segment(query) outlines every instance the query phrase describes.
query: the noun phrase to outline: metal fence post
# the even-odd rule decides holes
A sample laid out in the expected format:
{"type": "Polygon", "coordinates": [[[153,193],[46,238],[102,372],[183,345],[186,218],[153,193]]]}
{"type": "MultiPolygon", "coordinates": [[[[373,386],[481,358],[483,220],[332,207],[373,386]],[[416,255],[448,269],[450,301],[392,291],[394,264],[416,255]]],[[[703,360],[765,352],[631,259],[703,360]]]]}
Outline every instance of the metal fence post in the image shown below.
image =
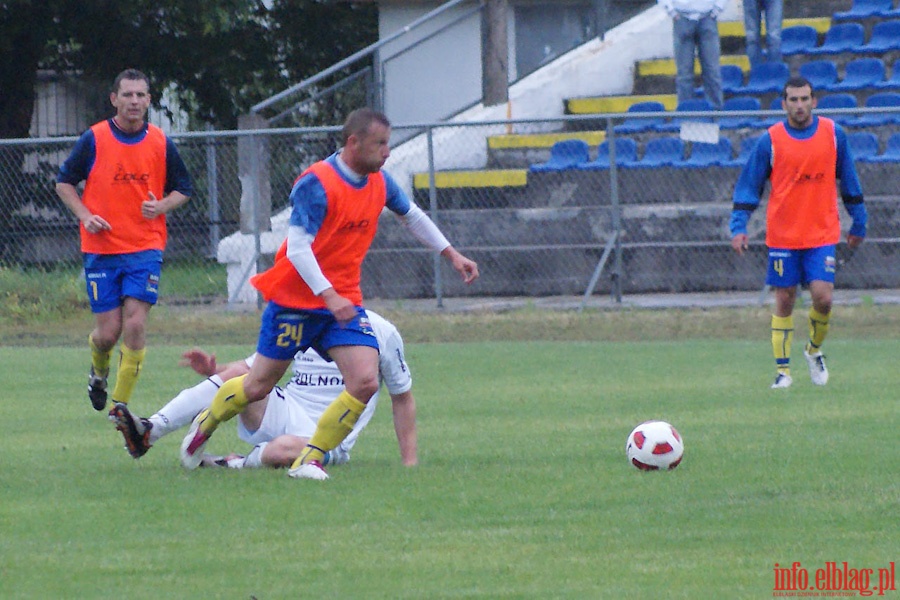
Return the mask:
{"type": "Polygon", "coordinates": [[[614,236],[614,263],[612,277],[611,294],[618,304],[622,302],[622,247],[621,240],[622,218],[618,182],[618,173],[615,149],[615,139],[613,119],[606,118],[607,139],[609,140],[610,152],[610,198],[614,236]]]}
{"type": "MultiPolygon", "coordinates": [[[[429,184],[429,211],[432,219],[437,225],[438,221],[438,208],[436,184],[434,156],[433,127],[428,127],[426,133],[428,162],[429,184]]],[[[438,308],[443,308],[443,287],[440,255],[436,255],[433,260],[434,278],[434,289],[438,308]]]]}
{"type": "MultiPolygon", "coordinates": [[[[208,215],[210,223],[209,228],[209,255],[214,258],[217,253],[217,248],[221,237],[220,226],[220,215],[218,181],[218,170],[216,144],[215,138],[211,137],[206,140],[206,176],[208,192],[208,215]]],[[[207,128],[208,132],[214,130],[210,124],[207,128]]]]}

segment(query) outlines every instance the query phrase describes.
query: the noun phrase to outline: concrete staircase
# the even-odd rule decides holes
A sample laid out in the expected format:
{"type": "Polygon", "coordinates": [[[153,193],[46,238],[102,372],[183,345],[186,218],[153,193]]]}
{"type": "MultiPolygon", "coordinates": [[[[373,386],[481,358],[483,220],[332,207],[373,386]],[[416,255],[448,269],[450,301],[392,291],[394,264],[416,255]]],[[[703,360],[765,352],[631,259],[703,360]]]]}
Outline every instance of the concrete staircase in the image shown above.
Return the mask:
{"type": "MultiPolygon", "coordinates": [[[[426,209],[434,199],[441,210],[440,224],[461,248],[521,247],[515,252],[491,251],[491,277],[479,283],[479,293],[501,295],[580,294],[613,228],[610,206],[611,186],[609,171],[533,173],[527,167],[548,160],[552,144],[563,139],[583,139],[593,151],[605,138],[606,114],[624,113],[633,102],[659,100],[669,111],[676,108],[673,59],[650,59],[636,62],[632,94],[566,98],[566,114],[598,117],[596,121],[587,118],[559,131],[532,134],[510,134],[487,136],[485,167],[435,173],[435,197],[431,195],[429,174],[420,172],[413,175],[412,190],[415,200],[426,209]],[[567,241],[560,250],[559,239],[567,241]]],[[[623,229],[625,289],[628,293],[759,289],[765,256],[737,261],[727,242],[727,225],[731,209],[731,195],[739,168],[712,167],[701,169],[666,168],[634,170],[619,169],[617,183],[623,229]]],[[[900,287],[900,275],[893,266],[900,245],[892,240],[900,216],[892,166],[861,164],[859,168],[870,210],[870,239],[883,239],[883,243],[864,245],[854,260],[854,269],[841,275],[841,285],[853,287],[900,287]]],[[[850,1],[823,0],[787,3],[785,27],[801,23],[811,25],[822,35],[829,29],[831,12],[849,9],[850,1]]],[[[750,65],[744,53],[744,24],[732,21],[719,23],[724,64],[736,64],[747,74],[750,65]]],[[[408,243],[395,225],[388,222],[374,249],[386,250],[408,243]]],[[[378,275],[389,277],[391,264],[375,259],[368,284],[377,288],[378,275]]],[[[763,211],[758,211],[750,225],[754,241],[762,242],[763,211]]],[[[737,140],[763,131],[734,130],[722,133],[737,140]]],[[[787,61],[795,72],[803,58],[788,57],[787,61]]],[[[636,137],[641,144],[653,136],[673,134],[643,134],[636,137]]],[[[828,57],[843,65],[854,56],[828,57]]],[[[411,295],[429,293],[425,288],[406,290],[411,295]]],[[[431,265],[423,258],[419,266],[425,274],[431,265]]],[[[597,292],[608,290],[608,280],[601,280],[597,292]]],[[[883,129],[877,131],[883,145],[889,132],[883,129]]],[[[767,109],[769,97],[761,99],[767,109]]]]}

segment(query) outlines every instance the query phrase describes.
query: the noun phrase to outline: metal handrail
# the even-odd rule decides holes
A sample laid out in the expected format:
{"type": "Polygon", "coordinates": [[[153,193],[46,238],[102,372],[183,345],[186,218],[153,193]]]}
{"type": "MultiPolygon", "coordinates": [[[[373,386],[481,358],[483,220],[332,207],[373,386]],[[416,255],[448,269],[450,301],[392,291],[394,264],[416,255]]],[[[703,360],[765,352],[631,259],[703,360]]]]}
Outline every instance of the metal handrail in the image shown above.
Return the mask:
{"type": "MultiPolygon", "coordinates": [[[[373,54],[386,45],[407,34],[430,20],[459,5],[473,0],[451,0],[426,14],[394,33],[376,42],[357,52],[326,69],[251,107],[250,112],[257,113],[288,97],[317,83],[329,76],[354,63],[373,54]]],[[[485,0],[478,0],[481,6],[485,0]]]]}
{"type": "Polygon", "coordinates": [[[370,74],[371,70],[369,67],[358,70],[336,83],[319,92],[313,96],[296,102],[288,108],[267,120],[271,126],[314,102],[319,98],[324,97],[343,89],[359,79],[365,77],[370,74]]]}

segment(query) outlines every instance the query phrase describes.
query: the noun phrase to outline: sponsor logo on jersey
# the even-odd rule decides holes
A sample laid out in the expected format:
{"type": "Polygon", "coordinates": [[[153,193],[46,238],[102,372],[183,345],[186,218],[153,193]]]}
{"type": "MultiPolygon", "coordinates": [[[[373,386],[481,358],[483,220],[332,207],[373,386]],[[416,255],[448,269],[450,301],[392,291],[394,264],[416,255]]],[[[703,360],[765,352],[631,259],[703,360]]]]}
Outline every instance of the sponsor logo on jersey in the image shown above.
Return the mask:
{"type": "Polygon", "coordinates": [[[340,375],[316,373],[295,373],[292,381],[295,385],[307,387],[344,387],[344,381],[340,375]]]}
{"type": "Polygon", "coordinates": [[[117,163],[116,170],[113,179],[114,184],[128,184],[136,182],[141,182],[145,183],[150,181],[150,173],[140,173],[128,172],[121,163],[117,163]]]}
{"type": "Polygon", "coordinates": [[[149,293],[158,294],[159,276],[151,273],[148,277],[145,288],[145,291],[149,293]]]}
{"type": "Polygon", "coordinates": [[[341,225],[337,230],[343,232],[356,230],[363,229],[367,229],[370,225],[370,221],[367,219],[363,219],[358,221],[349,221],[341,225]]]}
{"type": "Polygon", "coordinates": [[[824,172],[810,173],[798,172],[794,176],[793,181],[797,184],[812,183],[822,181],[825,177],[824,172]]]}
{"type": "Polygon", "coordinates": [[[360,316],[359,321],[360,331],[365,334],[371,336],[375,336],[374,330],[368,317],[364,316],[360,316]]]}

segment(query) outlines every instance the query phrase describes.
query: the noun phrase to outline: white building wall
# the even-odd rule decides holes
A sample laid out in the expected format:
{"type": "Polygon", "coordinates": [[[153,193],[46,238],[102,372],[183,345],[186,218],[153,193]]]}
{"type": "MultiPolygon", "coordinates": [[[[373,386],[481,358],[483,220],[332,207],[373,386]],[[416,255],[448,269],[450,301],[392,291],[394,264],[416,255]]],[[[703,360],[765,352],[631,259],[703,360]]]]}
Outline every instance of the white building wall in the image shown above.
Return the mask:
{"type": "MultiPolygon", "coordinates": [[[[382,48],[379,57],[384,112],[393,122],[414,123],[440,120],[458,111],[460,107],[473,104],[481,98],[482,77],[481,60],[481,18],[478,12],[462,18],[473,7],[464,3],[442,14],[382,48]]],[[[384,39],[440,6],[441,2],[381,2],[379,6],[379,38],[384,39]]]]}

